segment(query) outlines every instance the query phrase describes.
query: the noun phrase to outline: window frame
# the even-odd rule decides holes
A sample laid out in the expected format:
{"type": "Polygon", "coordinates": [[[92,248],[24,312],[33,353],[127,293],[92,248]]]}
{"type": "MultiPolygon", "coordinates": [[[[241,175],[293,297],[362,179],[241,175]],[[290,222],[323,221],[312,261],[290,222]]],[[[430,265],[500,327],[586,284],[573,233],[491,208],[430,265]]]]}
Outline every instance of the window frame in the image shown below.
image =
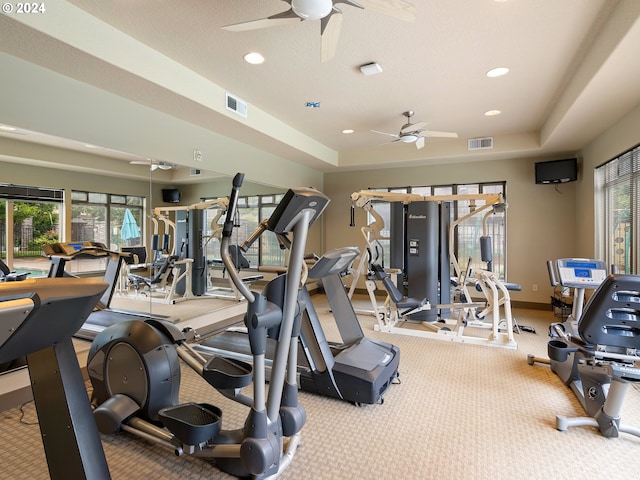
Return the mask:
{"type": "MultiPolygon", "coordinates": [[[[477,183],[457,184],[417,185],[413,186],[372,188],[370,190],[374,191],[415,194],[426,197],[442,195],[459,195],[470,193],[469,189],[478,188],[473,193],[501,193],[506,202],[507,181],[494,181],[477,183]]],[[[507,277],[507,217],[506,213],[499,218],[503,219],[501,225],[497,222],[490,222],[492,227],[493,255],[492,270],[497,273],[500,279],[504,281],[507,277]],[[495,229],[501,234],[501,242],[496,241],[495,229]]],[[[461,248],[461,223],[456,228],[456,234],[454,238],[454,253],[461,269],[464,272],[468,266],[466,258],[461,258],[460,252],[461,248]]],[[[455,200],[451,208],[452,216],[451,221],[452,223],[463,216],[468,212],[468,201],[461,201],[455,200]]],[[[469,266],[475,269],[486,269],[487,265],[478,258],[472,258],[472,262],[469,266]]],[[[390,259],[388,240],[382,242],[383,252],[383,259],[390,259]]],[[[385,228],[381,233],[381,237],[389,237],[390,220],[388,216],[385,220],[385,228]]],[[[369,225],[374,219],[369,211],[366,216],[369,225]]],[[[477,235],[477,244],[473,249],[479,251],[480,236],[477,235]]],[[[373,205],[381,204],[388,203],[383,201],[372,201],[373,205]]],[[[480,222],[481,227],[482,215],[479,215],[476,223],[480,222]]]]}
{"type": "MultiPolygon", "coordinates": [[[[262,221],[269,218],[273,211],[284,197],[284,193],[274,193],[270,194],[248,195],[238,197],[235,225],[231,241],[240,244],[246,240],[262,221]]],[[[252,269],[262,266],[285,267],[288,256],[286,251],[280,249],[276,236],[273,232],[266,231],[259,238],[243,255],[249,260],[252,269]]],[[[214,258],[219,259],[219,253],[213,242],[214,258]]],[[[218,221],[220,226],[226,218],[222,217],[218,221]]],[[[203,202],[210,198],[201,198],[203,202]]]]}
{"type": "MultiPolygon", "coordinates": [[[[92,192],[84,190],[72,190],[70,198],[71,206],[71,222],[75,217],[73,212],[75,207],[83,206],[100,207],[105,208],[104,228],[105,236],[104,243],[109,249],[113,245],[121,246],[119,241],[112,241],[112,237],[119,235],[112,232],[113,229],[111,224],[113,215],[113,209],[127,208],[131,210],[135,218],[140,220],[138,226],[140,229],[140,245],[146,245],[146,230],[144,224],[144,220],[146,217],[146,197],[138,195],[117,194],[98,192],[92,192]]],[[[71,242],[97,241],[94,239],[74,238],[74,229],[72,228],[68,236],[71,242]]]]}
{"type": "Polygon", "coordinates": [[[612,265],[619,273],[636,274],[640,273],[640,143],[628,150],[598,166],[594,170],[594,208],[595,254],[608,265],[612,265]]]}

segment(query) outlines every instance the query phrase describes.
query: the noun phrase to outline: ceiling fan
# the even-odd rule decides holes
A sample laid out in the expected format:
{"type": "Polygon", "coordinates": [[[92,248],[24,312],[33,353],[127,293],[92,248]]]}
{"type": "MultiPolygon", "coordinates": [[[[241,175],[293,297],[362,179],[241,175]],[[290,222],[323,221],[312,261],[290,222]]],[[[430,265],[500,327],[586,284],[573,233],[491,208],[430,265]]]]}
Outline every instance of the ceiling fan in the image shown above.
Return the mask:
{"type": "Polygon", "coordinates": [[[290,4],[289,10],[261,19],[223,26],[223,29],[234,32],[258,29],[309,20],[321,20],[321,61],[325,62],[330,60],[335,54],[342,23],[342,12],[335,4],[342,3],[363,9],[369,9],[376,12],[411,22],[415,20],[415,7],[403,0],[283,0],[290,4]]]}
{"type": "Polygon", "coordinates": [[[130,162],[131,165],[146,165],[150,167],[151,171],[158,169],[163,170],[169,170],[173,168],[173,165],[165,162],[160,162],[153,160],[149,160],[145,161],[143,160],[137,161],[139,160],[135,160],[130,162]]]}
{"type": "Polygon", "coordinates": [[[402,126],[398,134],[396,134],[371,130],[373,132],[390,136],[395,138],[390,143],[398,142],[407,143],[415,143],[417,149],[423,148],[425,144],[425,138],[434,137],[456,138],[458,137],[457,133],[451,132],[434,131],[426,129],[427,123],[425,122],[419,122],[412,124],[410,120],[414,113],[413,111],[407,111],[402,113],[407,119],[407,123],[402,126]]]}

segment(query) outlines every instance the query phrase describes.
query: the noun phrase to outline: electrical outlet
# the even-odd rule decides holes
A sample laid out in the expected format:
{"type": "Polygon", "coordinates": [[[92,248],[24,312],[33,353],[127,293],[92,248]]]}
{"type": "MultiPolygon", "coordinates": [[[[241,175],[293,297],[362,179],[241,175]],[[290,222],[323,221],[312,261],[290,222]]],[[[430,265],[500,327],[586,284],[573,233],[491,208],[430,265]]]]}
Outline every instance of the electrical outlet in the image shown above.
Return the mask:
{"type": "Polygon", "coordinates": [[[196,149],[194,149],[193,153],[193,157],[195,161],[202,161],[202,152],[196,149]]]}
{"type": "Polygon", "coordinates": [[[538,286],[537,284],[533,284],[532,286],[532,290],[533,292],[537,292],[538,290],[538,286]]]}

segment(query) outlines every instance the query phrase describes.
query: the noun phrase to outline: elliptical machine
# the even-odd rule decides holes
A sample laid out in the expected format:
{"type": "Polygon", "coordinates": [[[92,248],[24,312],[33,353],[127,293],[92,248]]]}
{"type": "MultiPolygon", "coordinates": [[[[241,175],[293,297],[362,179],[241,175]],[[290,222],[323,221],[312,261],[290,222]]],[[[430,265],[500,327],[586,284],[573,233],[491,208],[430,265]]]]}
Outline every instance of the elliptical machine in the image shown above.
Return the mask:
{"type": "Polygon", "coordinates": [[[229,249],[239,191],[244,174],[235,175],[221,243],[221,257],[235,285],[248,302],[245,323],[249,333],[253,364],[220,356],[205,359],[187,343],[186,335],[172,324],[156,320],[124,322],[108,328],[95,338],[88,356],[88,374],[94,389],[96,407],[94,414],[99,430],[103,433],[113,433],[123,430],[171,449],[178,455],[185,453],[214,460],[220,469],[235,476],[262,479],[276,477],[290,464],[300,439],[300,432],[306,420],[305,409],[298,403],[296,374],[299,317],[296,313],[299,289],[303,280],[304,250],[309,226],[320,216],[330,199],[312,188],[289,189],[268,221],[267,228],[277,234],[293,233],[293,241],[289,261],[287,290],[282,308],[268,300],[265,295],[250,291],[240,278],[233,266],[229,249]],[[223,395],[250,407],[244,426],[236,430],[222,430],[221,425],[221,409],[209,403],[178,403],[180,380],[180,358],[223,395]],[[270,386],[267,394],[265,359],[267,330],[279,326],[280,332],[274,362],[268,379],[270,386]],[[253,397],[241,394],[241,389],[253,384],[253,397]]]}

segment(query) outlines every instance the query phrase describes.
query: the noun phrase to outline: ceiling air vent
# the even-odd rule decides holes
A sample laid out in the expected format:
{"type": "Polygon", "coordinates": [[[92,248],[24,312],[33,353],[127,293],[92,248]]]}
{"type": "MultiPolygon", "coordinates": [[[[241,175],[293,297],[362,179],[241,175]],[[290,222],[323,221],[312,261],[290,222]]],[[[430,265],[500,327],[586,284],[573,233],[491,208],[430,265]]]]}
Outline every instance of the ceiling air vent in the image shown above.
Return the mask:
{"type": "Polygon", "coordinates": [[[493,149],[493,137],[485,137],[484,138],[480,138],[468,139],[468,151],[476,150],[493,149]]]}
{"type": "Polygon", "coordinates": [[[193,168],[194,169],[190,169],[190,176],[197,176],[201,175],[201,171],[202,170],[193,168]]]}
{"type": "Polygon", "coordinates": [[[247,116],[247,103],[235,97],[228,93],[226,93],[226,105],[227,109],[231,110],[246,118],[247,116]]]}

